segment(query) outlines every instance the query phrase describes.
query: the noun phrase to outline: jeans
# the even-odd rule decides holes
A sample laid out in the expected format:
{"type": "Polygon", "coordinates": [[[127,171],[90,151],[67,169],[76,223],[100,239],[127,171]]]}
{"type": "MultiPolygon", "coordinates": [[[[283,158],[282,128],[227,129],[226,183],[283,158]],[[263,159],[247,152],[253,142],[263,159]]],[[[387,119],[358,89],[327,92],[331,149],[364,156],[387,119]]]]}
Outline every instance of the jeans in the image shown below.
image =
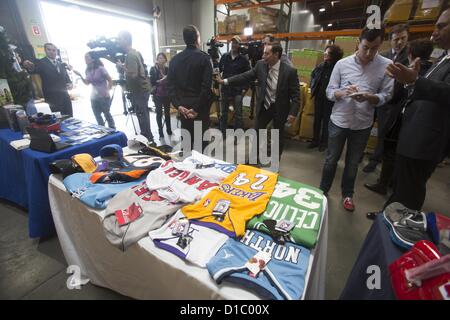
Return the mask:
{"type": "Polygon", "coordinates": [[[146,137],[150,141],[154,141],[153,135],[151,131],[149,110],[148,107],[148,102],[150,94],[149,92],[143,92],[135,93],[133,92],[131,96],[132,107],[135,109],[136,115],[138,119],[140,130],[140,134],[146,137]]]}
{"type": "Polygon", "coordinates": [[[328,147],[320,185],[320,189],[325,192],[328,192],[331,188],[334,178],[336,172],[337,164],[340,158],[346,142],[347,142],[347,149],[345,159],[345,166],[341,182],[342,196],[344,197],[352,197],[354,192],[354,186],[358,169],[359,161],[366,147],[371,130],[371,127],[361,130],[355,130],[340,128],[331,121],[329,123],[329,130],[328,147]]]}
{"type": "Polygon", "coordinates": [[[91,104],[94,115],[98,124],[102,126],[104,126],[105,122],[102,116],[102,112],[103,113],[108,124],[109,128],[111,128],[115,129],[115,124],[112,116],[110,112],[110,97],[99,97],[91,99],[91,104]]]}
{"type": "Polygon", "coordinates": [[[224,136],[227,128],[228,118],[228,114],[230,102],[234,105],[234,129],[243,128],[242,105],[242,101],[243,97],[240,95],[230,96],[223,94],[221,105],[221,109],[220,128],[224,136]]]}

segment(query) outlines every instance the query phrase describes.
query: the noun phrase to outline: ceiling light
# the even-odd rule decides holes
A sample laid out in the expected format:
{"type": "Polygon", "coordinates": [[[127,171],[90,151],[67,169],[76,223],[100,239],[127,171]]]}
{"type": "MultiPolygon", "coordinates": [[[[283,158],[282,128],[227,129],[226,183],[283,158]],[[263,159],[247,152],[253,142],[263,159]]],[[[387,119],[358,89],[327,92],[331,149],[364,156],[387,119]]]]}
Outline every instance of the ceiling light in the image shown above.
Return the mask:
{"type": "Polygon", "coordinates": [[[304,14],[311,12],[308,10],[300,10],[299,13],[304,14]]]}
{"type": "Polygon", "coordinates": [[[251,27],[248,27],[244,28],[244,35],[247,36],[252,36],[253,34],[253,28],[251,27]]]}
{"type": "Polygon", "coordinates": [[[332,27],[333,25],[334,24],[330,23],[329,22],[328,27],[332,27]]]}
{"type": "Polygon", "coordinates": [[[321,8],[320,7],[319,12],[324,12],[327,10],[325,8],[321,8]]]}

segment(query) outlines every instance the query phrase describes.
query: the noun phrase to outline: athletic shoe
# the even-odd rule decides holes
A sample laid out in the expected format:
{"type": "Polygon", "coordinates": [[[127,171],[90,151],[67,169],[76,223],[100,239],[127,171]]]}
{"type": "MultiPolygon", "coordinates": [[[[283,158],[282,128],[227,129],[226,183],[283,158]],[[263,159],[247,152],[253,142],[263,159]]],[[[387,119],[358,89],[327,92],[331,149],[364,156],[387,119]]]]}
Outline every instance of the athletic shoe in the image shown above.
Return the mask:
{"type": "Polygon", "coordinates": [[[390,230],[390,235],[393,242],[402,248],[409,249],[418,241],[423,240],[431,240],[426,232],[427,228],[427,220],[425,214],[422,212],[411,210],[399,203],[393,203],[386,207],[383,213],[383,220],[390,230]]]}
{"type": "Polygon", "coordinates": [[[351,197],[347,197],[343,199],[343,206],[345,210],[352,212],[355,210],[355,205],[354,207],[353,199],[351,197]]]}

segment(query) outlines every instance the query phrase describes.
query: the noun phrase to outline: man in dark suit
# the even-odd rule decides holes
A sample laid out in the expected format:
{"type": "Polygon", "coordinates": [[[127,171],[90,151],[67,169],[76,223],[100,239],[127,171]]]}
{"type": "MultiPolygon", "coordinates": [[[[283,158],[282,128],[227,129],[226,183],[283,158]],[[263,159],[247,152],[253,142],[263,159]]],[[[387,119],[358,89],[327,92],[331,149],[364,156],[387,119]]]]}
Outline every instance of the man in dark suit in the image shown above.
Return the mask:
{"type": "Polygon", "coordinates": [[[225,79],[217,79],[218,82],[227,85],[242,85],[258,79],[256,110],[256,128],[258,131],[266,128],[269,122],[273,120],[273,128],[279,130],[279,156],[283,150],[283,132],[286,121],[290,124],[293,123],[298,112],[300,95],[299,82],[296,69],[283,62],[280,61],[282,54],[282,46],[278,43],[272,43],[265,46],[262,60],[258,61],[254,68],[244,73],[225,79]]]}
{"type": "Polygon", "coordinates": [[[397,81],[403,84],[409,91],[409,96],[404,105],[404,111],[397,149],[397,154],[395,162],[394,187],[393,193],[384,207],[393,202],[399,202],[414,210],[421,210],[426,194],[426,184],[440,161],[444,158],[450,137],[450,9],[447,9],[440,15],[431,39],[441,48],[447,51],[443,57],[423,76],[419,76],[420,62],[419,58],[415,60],[412,68],[408,68],[399,63],[389,65],[386,72],[397,81]]]}
{"type": "MultiPolygon", "coordinates": [[[[391,49],[380,53],[383,56],[391,60],[395,63],[400,63],[408,67],[408,40],[409,36],[408,31],[408,26],[405,24],[399,24],[392,27],[390,34],[390,41],[391,49]]],[[[370,157],[369,162],[363,169],[364,172],[373,172],[377,166],[381,161],[384,149],[383,146],[383,139],[386,132],[385,124],[386,120],[389,116],[390,109],[392,108],[392,103],[390,102],[376,109],[376,116],[378,120],[378,132],[377,136],[378,140],[373,155],[370,157]]],[[[397,101],[401,98],[401,85],[396,82],[394,89],[392,100],[397,101]]]]}
{"type": "Polygon", "coordinates": [[[178,109],[181,116],[181,127],[189,132],[191,136],[191,144],[195,149],[204,148],[206,144],[202,140],[204,132],[209,128],[210,122],[209,114],[212,100],[211,99],[212,71],[213,73],[211,58],[204,52],[199,50],[201,40],[199,31],[194,25],[188,25],[183,30],[183,37],[186,44],[186,49],[174,56],[170,62],[167,80],[167,88],[173,106],[178,109]],[[201,123],[202,127],[201,133],[202,137],[194,137],[194,122],[201,123]],[[203,147],[194,145],[194,141],[202,141],[203,147]]]}
{"type": "Polygon", "coordinates": [[[72,83],[66,71],[66,65],[57,60],[57,47],[51,43],[46,43],[44,46],[46,57],[39,60],[34,64],[29,61],[24,61],[24,66],[33,73],[39,74],[42,82],[42,89],[45,100],[49,105],[53,113],[54,112],[60,112],[66,115],[73,116],[72,103],[68,92],[72,87],[72,83]]]}

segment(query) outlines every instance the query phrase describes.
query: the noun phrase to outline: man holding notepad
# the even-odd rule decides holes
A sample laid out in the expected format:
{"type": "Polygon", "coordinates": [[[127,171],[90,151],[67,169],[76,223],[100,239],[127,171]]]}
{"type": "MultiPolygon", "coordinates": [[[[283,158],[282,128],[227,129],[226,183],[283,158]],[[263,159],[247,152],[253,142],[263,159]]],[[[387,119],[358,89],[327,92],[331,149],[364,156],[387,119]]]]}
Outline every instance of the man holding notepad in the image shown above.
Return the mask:
{"type": "Polygon", "coordinates": [[[366,147],[373,123],[375,108],[384,104],[392,98],[394,80],[385,74],[385,70],[392,61],[377,54],[384,38],[384,29],[370,29],[366,27],[362,30],[358,44],[358,50],[352,55],[340,60],[334,67],[326,93],[328,99],[335,102],[331,114],[329,125],[328,146],[320,187],[326,195],[331,188],[339,159],[346,143],[347,147],[344,171],[341,184],[344,210],[355,211],[353,199],[354,188],[359,162],[366,147]]]}

